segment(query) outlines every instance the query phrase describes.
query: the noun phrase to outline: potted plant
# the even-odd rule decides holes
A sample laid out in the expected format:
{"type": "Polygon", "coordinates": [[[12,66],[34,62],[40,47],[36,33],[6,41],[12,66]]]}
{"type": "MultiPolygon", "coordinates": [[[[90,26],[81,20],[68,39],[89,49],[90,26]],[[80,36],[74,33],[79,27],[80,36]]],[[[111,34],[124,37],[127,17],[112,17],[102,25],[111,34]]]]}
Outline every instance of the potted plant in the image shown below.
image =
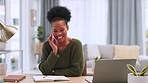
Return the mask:
{"type": "Polygon", "coordinates": [[[97,55],[95,58],[94,56],[94,61],[92,63],[92,72],[93,70],[94,72],[96,61],[99,59],[97,55]]]}
{"type": "Polygon", "coordinates": [[[95,62],[95,64],[98,59],[97,55],[94,59],[95,62]]]}
{"type": "Polygon", "coordinates": [[[39,41],[39,43],[36,43],[35,45],[35,49],[34,52],[35,50],[35,55],[41,55],[41,51],[42,45],[45,39],[43,35],[43,26],[38,26],[37,31],[37,36],[34,38],[37,38],[39,41]]]}
{"type": "Polygon", "coordinates": [[[128,76],[128,83],[148,83],[148,72],[147,74],[148,70],[148,65],[145,67],[139,72],[136,71],[135,67],[130,64],[127,64],[128,69],[133,73],[129,73],[128,76]]]}
{"type": "Polygon", "coordinates": [[[40,42],[43,42],[44,40],[43,31],[43,27],[42,26],[38,26],[37,33],[37,37],[40,42]]]}

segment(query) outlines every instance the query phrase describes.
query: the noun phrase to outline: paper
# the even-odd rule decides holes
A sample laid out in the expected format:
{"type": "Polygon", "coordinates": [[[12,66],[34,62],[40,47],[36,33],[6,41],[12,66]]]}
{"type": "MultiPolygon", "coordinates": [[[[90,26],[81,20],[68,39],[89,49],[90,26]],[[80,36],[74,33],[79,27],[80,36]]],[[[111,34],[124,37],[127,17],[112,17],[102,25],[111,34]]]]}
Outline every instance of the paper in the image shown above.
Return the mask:
{"type": "Polygon", "coordinates": [[[41,82],[46,81],[48,82],[53,81],[66,81],[70,80],[70,79],[64,76],[33,76],[33,80],[36,82],[41,82]]]}
{"type": "Polygon", "coordinates": [[[85,80],[89,83],[92,83],[93,77],[92,76],[88,76],[86,78],[85,76],[85,80]]]}

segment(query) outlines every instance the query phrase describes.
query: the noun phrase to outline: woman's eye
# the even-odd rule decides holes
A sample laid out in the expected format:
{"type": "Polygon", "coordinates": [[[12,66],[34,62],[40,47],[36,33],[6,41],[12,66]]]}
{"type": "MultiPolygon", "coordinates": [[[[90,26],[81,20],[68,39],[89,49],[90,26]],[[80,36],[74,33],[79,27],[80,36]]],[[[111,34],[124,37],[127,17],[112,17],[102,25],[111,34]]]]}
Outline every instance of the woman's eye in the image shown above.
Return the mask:
{"type": "Polygon", "coordinates": [[[52,32],[56,32],[58,31],[54,31],[52,32]]]}
{"type": "Polygon", "coordinates": [[[63,29],[59,31],[65,31],[63,29]]]}

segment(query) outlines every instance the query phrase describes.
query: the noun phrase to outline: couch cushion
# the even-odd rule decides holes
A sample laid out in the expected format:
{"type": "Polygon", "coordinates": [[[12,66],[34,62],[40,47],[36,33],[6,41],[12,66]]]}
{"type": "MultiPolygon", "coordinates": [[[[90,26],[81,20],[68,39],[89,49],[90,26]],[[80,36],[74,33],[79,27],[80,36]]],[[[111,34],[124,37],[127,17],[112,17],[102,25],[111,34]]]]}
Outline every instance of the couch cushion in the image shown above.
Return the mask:
{"type": "Polygon", "coordinates": [[[114,55],[113,51],[114,53],[114,46],[112,45],[100,45],[98,46],[101,56],[102,59],[113,59],[114,55]]]}
{"type": "Polygon", "coordinates": [[[114,50],[114,58],[125,59],[137,59],[139,54],[139,51],[140,47],[136,45],[132,45],[128,46],[124,45],[115,45],[114,48],[115,52],[114,50]]]}
{"type": "Polygon", "coordinates": [[[87,53],[88,55],[87,50],[87,44],[83,45],[82,46],[83,51],[84,59],[87,59],[87,53]]]}
{"type": "Polygon", "coordinates": [[[98,45],[96,44],[88,44],[86,45],[87,49],[85,47],[84,49],[88,51],[84,51],[85,53],[85,55],[87,60],[94,60],[97,56],[99,60],[101,56],[99,50],[98,49],[98,45]]]}

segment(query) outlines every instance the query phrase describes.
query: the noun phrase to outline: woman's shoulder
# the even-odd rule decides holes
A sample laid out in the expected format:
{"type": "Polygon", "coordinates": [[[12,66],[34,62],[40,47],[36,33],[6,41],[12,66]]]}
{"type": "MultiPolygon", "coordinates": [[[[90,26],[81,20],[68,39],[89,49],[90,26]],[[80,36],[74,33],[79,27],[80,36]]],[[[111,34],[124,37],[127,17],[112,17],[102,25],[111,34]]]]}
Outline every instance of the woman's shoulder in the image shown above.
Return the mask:
{"type": "Polygon", "coordinates": [[[48,41],[46,39],[43,43],[43,45],[49,45],[48,41]]]}
{"type": "Polygon", "coordinates": [[[50,46],[48,41],[46,39],[43,43],[43,48],[47,49],[51,49],[51,46],[50,46]]]}
{"type": "Polygon", "coordinates": [[[73,38],[71,41],[72,44],[82,44],[80,40],[78,39],[73,38]]]}
{"type": "Polygon", "coordinates": [[[73,41],[71,42],[82,42],[78,39],[74,38],[70,39],[73,41]]]}
{"type": "Polygon", "coordinates": [[[49,43],[46,39],[43,43],[43,47],[47,47],[46,48],[50,47],[49,43]]]}

